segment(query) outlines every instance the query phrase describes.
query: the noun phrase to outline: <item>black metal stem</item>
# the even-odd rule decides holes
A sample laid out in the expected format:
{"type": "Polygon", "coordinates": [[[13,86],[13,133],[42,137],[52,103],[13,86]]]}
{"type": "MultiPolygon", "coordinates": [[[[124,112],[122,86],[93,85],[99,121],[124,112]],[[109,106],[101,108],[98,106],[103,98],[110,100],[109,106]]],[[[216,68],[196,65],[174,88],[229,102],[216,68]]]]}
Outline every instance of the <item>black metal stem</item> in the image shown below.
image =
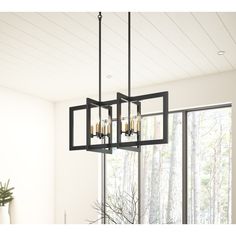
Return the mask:
{"type": "MultiPolygon", "coordinates": [[[[98,16],[99,24],[99,102],[101,102],[101,27],[102,15],[100,11],[98,16]]],[[[101,106],[99,106],[99,131],[101,134],[101,106]]]]}
{"type": "Polygon", "coordinates": [[[131,96],[131,15],[129,11],[128,14],[128,96],[131,96]]]}
{"type": "MultiPolygon", "coordinates": [[[[128,13],[128,97],[132,96],[131,95],[131,15],[129,11],[128,13]]],[[[130,119],[131,105],[129,100],[128,102],[128,131],[130,131],[131,130],[130,125],[130,119]]]]}

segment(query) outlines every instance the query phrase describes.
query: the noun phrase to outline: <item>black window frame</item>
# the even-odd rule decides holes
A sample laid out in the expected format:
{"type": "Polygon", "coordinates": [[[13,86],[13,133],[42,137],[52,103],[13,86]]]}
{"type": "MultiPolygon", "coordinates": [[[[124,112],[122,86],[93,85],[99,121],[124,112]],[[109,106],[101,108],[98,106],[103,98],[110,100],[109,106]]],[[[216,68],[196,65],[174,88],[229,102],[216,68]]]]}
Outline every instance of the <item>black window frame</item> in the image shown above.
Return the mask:
{"type": "MultiPolygon", "coordinates": [[[[177,113],[182,113],[182,224],[188,224],[188,137],[188,113],[198,111],[227,108],[232,108],[232,103],[227,103],[225,104],[215,105],[200,107],[185,109],[175,110],[167,112],[170,114],[177,113]]],[[[106,154],[101,154],[102,158],[101,159],[101,171],[102,176],[101,181],[102,181],[101,186],[102,186],[101,190],[101,200],[104,207],[106,202],[106,154]]],[[[138,209],[139,213],[138,214],[138,224],[141,224],[141,219],[140,215],[141,209],[141,203],[140,205],[141,199],[141,151],[138,154],[138,196],[139,200],[138,209]]],[[[160,112],[161,113],[154,113],[142,115],[142,117],[147,117],[159,115],[164,114],[160,112]]],[[[106,218],[105,217],[101,223],[106,224],[106,218]]],[[[105,207],[103,210],[106,211],[105,207]]]]}

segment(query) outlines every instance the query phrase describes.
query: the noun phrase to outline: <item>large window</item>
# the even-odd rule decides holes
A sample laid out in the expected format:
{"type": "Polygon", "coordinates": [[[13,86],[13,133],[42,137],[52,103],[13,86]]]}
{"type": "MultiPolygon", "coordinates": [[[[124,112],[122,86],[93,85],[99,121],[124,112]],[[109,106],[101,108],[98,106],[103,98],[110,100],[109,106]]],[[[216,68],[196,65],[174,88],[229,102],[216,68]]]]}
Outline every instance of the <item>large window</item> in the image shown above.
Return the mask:
{"type": "MultiPolygon", "coordinates": [[[[112,218],[106,219],[106,223],[134,223],[157,224],[203,223],[231,223],[231,106],[203,108],[204,109],[171,112],[169,116],[169,140],[168,144],[149,146],[143,146],[141,153],[119,150],[115,150],[112,155],[106,155],[104,164],[105,176],[104,186],[105,191],[104,200],[107,204],[106,210],[112,218]],[[114,209],[123,209],[118,214],[114,209]]],[[[150,139],[158,137],[162,119],[160,114],[152,114],[142,118],[142,134],[145,139],[150,139]]]]}
{"type": "Polygon", "coordinates": [[[137,224],[138,222],[139,197],[138,172],[138,153],[129,151],[121,150],[116,149],[112,155],[107,155],[106,158],[106,211],[110,217],[106,217],[106,223],[115,223],[120,224],[125,223],[130,224],[132,223],[137,224]]]}
{"type": "MultiPolygon", "coordinates": [[[[141,185],[141,197],[142,213],[141,222],[144,223],[156,224],[165,223],[181,223],[182,199],[182,174],[181,170],[182,164],[182,113],[175,113],[169,115],[169,140],[168,144],[163,145],[145,146],[142,148],[141,157],[142,162],[141,167],[142,172],[141,185]]],[[[155,133],[158,128],[153,128],[155,124],[158,124],[158,118],[155,116],[144,117],[142,121],[146,127],[144,135],[149,136],[151,140],[155,135],[155,133]]]]}
{"type": "Polygon", "coordinates": [[[188,223],[231,223],[231,108],[222,108],[220,109],[215,109],[190,112],[188,114],[188,223]]]}

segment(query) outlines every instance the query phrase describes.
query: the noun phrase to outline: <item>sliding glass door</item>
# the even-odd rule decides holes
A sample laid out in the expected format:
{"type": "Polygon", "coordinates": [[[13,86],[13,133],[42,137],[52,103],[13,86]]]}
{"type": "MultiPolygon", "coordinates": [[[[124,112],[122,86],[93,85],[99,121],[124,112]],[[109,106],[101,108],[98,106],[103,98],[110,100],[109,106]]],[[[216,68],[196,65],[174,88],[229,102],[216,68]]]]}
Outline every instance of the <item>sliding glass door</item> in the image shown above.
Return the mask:
{"type": "MultiPolygon", "coordinates": [[[[135,223],[156,224],[207,223],[231,223],[231,106],[213,107],[175,112],[171,112],[169,116],[169,144],[150,146],[143,146],[141,153],[119,150],[115,150],[113,155],[106,155],[105,160],[105,177],[104,186],[105,192],[104,199],[108,216],[105,223],[126,223],[131,224],[135,223]]],[[[161,124],[161,114],[151,114],[142,118],[142,136],[146,139],[151,139],[159,136],[161,124]]]]}

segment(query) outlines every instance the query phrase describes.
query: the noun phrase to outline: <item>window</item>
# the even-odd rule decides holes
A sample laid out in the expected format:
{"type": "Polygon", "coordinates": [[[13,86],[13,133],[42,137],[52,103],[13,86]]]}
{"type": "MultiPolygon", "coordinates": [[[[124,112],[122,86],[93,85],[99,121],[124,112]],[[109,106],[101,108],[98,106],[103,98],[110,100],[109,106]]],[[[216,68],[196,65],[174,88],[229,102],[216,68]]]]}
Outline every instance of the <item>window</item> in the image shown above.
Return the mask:
{"type": "MultiPolygon", "coordinates": [[[[141,158],[142,162],[141,167],[142,172],[141,185],[141,197],[142,213],[141,222],[144,223],[154,224],[167,223],[181,223],[182,199],[182,174],[181,170],[182,164],[182,114],[180,113],[169,114],[169,140],[168,144],[160,145],[146,146],[142,147],[141,158]]],[[[142,122],[146,127],[144,134],[152,139],[158,129],[157,127],[153,129],[154,124],[158,124],[158,120],[156,116],[151,116],[143,118],[142,122]]]]}
{"type": "Polygon", "coordinates": [[[231,223],[231,108],[222,108],[220,109],[215,109],[190,112],[188,114],[188,195],[188,223],[209,223],[214,224],[231,223]]]}
{"type": "Polygon", "coordinates": [[[119,224],[125,223],[130,224],[132,223],[137,224],[138,222],[138,211],[139,207],[138,194],[138,152],[132,152],[119,149],[116,149],[112,155],[106,155],[106,204],[107,202],[106,211],[111,218],[106,218],[106,223],[113,223],[115,222],[119,224]],[[116,208],[119,208],[122,207],[123,214],[116,214],[117,210],[116,208]]]}
{"type": "MultiPolygon", "coordinates": [[[[106,219],[106,223],[134,223],[157,224],[206,223],[231,223],[231,107],[228,105],[207,108],[173,112],[169,115],[169,144],[150,146],[143,146],[141,153],[119,150],[115,150],[113,154],[105,156],[105,180],[104,184],[105,192],[104,201],[109,203],[105,210],[111,215],[111,219],[106,219]],[[121,207],[124,214],[116,214],[113,207],[121,207]],[[109,204],[113,206],[110,209],[109,204]]],[[[142,117],[142,136],[146,139],[158,137],[162,119],[160,114],[153,114],[142,117]]]]}

